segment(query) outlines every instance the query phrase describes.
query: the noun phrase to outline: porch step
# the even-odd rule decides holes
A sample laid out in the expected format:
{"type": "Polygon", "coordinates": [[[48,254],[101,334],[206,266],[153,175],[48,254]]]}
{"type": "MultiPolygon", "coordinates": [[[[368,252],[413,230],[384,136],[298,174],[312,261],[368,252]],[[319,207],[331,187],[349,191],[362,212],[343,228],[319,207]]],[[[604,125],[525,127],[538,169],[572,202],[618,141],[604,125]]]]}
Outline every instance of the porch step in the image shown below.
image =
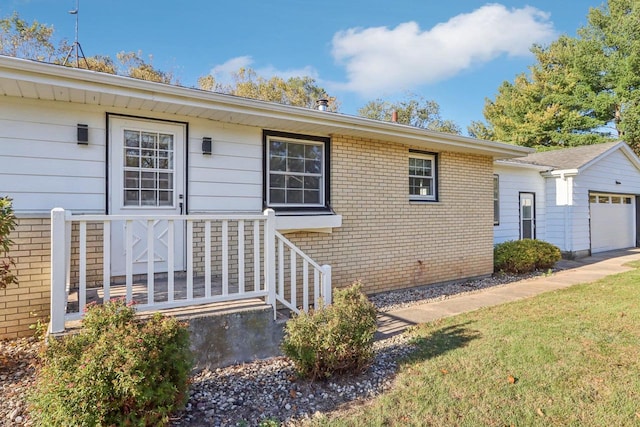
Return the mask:
{"type": "MultiPolygon", "coordinates": [[[[279,310],[275,321],[273,308],[261,299],[248,299],[248,300],[212,303],[160,310],[162,314],[175,317],[188,324],[192,351],[194,356],[194,370],[212,369],[281,355],[280,346],[284,333],[284,325],[289,316],[279,310]]],[[[74,333],[80,330],[81,321],[65,322],[66,333],[74,333]]],[[[154,312],[142,311],[137,314],[143,318],[151,317],[154,312]]]]}

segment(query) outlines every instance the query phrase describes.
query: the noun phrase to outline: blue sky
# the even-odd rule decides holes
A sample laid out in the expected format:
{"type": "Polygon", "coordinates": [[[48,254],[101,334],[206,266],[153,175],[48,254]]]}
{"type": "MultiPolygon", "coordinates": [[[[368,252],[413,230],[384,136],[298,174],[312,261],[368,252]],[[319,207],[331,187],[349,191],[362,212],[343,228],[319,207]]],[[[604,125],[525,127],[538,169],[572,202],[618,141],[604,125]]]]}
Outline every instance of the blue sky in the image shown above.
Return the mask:
{"type": "MultiPolygon", "coordinates": [[[[233,1],[191,0],[176,1],[142,0],[80,0],[79,39],[86,56],[100,54],[114,56],[119,51],[142,51],[143,55],[153,55],[153,64],[160,69],[173,72],[183,86],[196,86],[198,76],[213,73],[222,82],[239,66],[252,67],[265,77],[276,74],[286,77],[294,75],[309,75],[341,101],[341,113],[353,114],[369,100],[380,98],[394,100],[402,98],[408,91],[435,101],[440,105],[443,118],[453,120],[465,130],[472,120],[483,120],[482,111],[485,97],[494,98],[500,84],[525,71],[534,60],[528,49],[533,43],[546,44],[561,34],[575,35],[578,28],[585,25],[589,8],[602,5],[600,0],[507,0],[496,2],[469,0],[432,1],[426,0],[237,0],[233,1]]],[[[74,39],[75,18],[67,12],[75,8],[76,0],[0,0],[0,16],[6,16],[15,11],[24,19],[53,25],[58,38],[74,39]]]]}

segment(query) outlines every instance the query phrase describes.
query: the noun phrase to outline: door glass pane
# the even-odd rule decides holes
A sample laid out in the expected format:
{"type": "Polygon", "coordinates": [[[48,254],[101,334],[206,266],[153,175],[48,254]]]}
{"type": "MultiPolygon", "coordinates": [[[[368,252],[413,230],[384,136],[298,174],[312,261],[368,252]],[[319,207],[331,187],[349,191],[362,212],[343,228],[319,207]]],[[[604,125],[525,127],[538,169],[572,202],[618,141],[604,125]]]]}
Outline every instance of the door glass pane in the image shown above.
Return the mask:
{"type": "Polygon", "coordinates": [[[523,220],[522,223],[522,238],[525,239],[531,239],[533,238],[532,231],[532,220],[523,220]]]}
{"type": "Polygon", "coordinates": [[[139,147],[140,145],[140,133],[136,131],[126,130],[124,132],[124,140],[125,144],[123,144],[127,147],[139,147]]]}
{"type": "Polygon", "coordinates": [[[172,206],[174,202],[173,182],[174,178],[174,144],[173,135],[129,130],[124,130],[124,163],[123,168],[124,206],[172,206]]]}

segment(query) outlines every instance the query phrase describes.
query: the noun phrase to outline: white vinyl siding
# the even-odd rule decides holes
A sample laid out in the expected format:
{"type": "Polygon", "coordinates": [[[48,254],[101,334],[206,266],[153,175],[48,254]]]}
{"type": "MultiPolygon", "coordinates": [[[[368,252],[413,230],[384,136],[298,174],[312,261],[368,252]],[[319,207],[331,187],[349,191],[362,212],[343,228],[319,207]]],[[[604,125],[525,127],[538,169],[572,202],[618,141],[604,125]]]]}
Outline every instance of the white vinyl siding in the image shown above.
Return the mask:
{"type": "Polygon", "coordinates": [[[28,213],[48,214],[53,207],[61,206],[75,211],[101,213],[105,208],[105,147],[104,114],[68,104],[43,101],[37,102],[5,97],[0,105],[0,193],[12,197],[14,209],[17,214],[28,213]],[[89,124],[89,145],[77,145],[77,123],[89,124]]]}
{"type": "Polygon", "coordinates": [[[201,120],[189,120],[190,125],[189,130],[189,212],[194,213],[217,212],[262,212],[262,139],[261,130],[256,128],[201,120]],[[212,137],[212,155],[202,155],[202,137],[212,137]]]}
{"type": "MultiPolygon", "coordinates": [[[[48,215],[53,207],[62,207],[77,213],[104,213],[106,208],[105,122],[107,112],[115,114],[132,114],[129,110],[113,108],[107,110],[102,107],[49,101],[37,101],[5,97],[0,107],[0,192],[14,199],[14,208],[18,214],[35,213],[48,215]],[[87,124],[89,128],[89,145],[77,145],[77,123],[87,124]]],[[[261,130],[257,128],[179,116],[154,114],[152,119],[188,122],[189,134],[188,207],[190,212],[262,212],[262,141],[261,130]],[[202,155],[202,139],[205,135],[213,139],[213,155],[202,155]]]]}
{"type": "Polygon", "coordinates": [[[574,189],[574,204],[572,213],[575,224],[572,243],[575,251],[591,249],[589,214],[589,193],[596,192],[605,194],[609,193],[635,195],[640,194],[640,172],[621,150],[616,150],[584,170],[575,178],[574,189]],[[616,185],[616,181],[621,183],[616,185]]]}
{"type": "Polygon", "coordinates": [[[574,172],[559,176],[541,177],[538,171],[522,166],[510,167],[495,163],[494,172],[500,174],[500,225],[494,228],[494,239],[496,243],[516,239],[518,222],[515,200],[519,191],[536,193],[536,204],[537,226],[536,233],[538,239],[545,240],[559,247],[562,251],[577,254],[588,254],[591,249],[591,239],[589,193],[638,195],[640,191],[640,172],[621,149],[612,152],[580,170],[576,176],[574,172]]]}
{"type": "Polygon", "coordinates": [[[541,203],[545,196],[545,181],[537,169],[507,166],[496,163],[494,167],[495,174],[499,176],[500,223],[494,226],[494,243],[500,243],[509,240],[516,240],[520,238],[520,193],[534,193],[536,197],[535,211],[536,223],[536,238],[540,240],[546,240],[546,214],[545,203],[541,203]]]}
{"type": "Polygon", "coordinates": [[[493,209],[494,225],[499,225],[500,221],[500,196],[499,198],[500,190],[499,191],[500,184],[499,175],[493,175],[493,209]]]}

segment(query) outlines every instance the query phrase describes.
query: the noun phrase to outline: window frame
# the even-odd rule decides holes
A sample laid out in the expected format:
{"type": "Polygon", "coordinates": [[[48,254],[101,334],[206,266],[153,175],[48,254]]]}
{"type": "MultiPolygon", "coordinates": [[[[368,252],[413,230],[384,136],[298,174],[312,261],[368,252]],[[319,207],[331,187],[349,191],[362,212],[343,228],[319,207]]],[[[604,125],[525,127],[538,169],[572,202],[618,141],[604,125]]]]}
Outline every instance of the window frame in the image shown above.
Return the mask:
{"type": "Polygon", "coordinates": [[[174,133],[155,130],[145,130],[135,127],[125,127],[123,137],[126,141],[127,133],[138,134],[138,146],[130,146],[123,142],[123,152],[122,156],[123,162],[121,171],[122,175],[122,208],[164,209],[176,207],[176,152],[175,141],[176,137],[174,133]],[[141,193],[146,191],[155,193],[155,204],[145,204],[141,193]],[[143,174],[154,174],[153,187],[144,187],[143,182],[143,174]],[[154,147],[143,147],[143,138],[145,134],[154,136],[154,147]],[[169,136],[171,140],[171,148],[162,149],[160,140],[162,136],[169,136]],[[127,191],[138,191],[138,198],[136,203],[128,203],[127,191]],[[160,178],[161,174],[170,175],[166,189],[162,187],[160,178]],[[144,167],[143,158],[153,159],[154,167],[144,167]],[[159,196],[163,193],[168,194],[168,203],[162,203],[159,196]],[[128,165],[127,160],[135,158],[139,160],[137,165],[128,165]],[[159,167],[159,162],[164,159],[167,163],[167,167],[159,167]],[[126,177],[129,172],[135,172],[138,176],[134,178],[126,177]],[[127,181],[131,179],[138,183],[134,186],[128,186],[127,181]],[[166,153],[165,157],[161,157],[160,153],[166,153]],[[132,155],[137,150],[137,156],[132,155]],[[149,153],[153,153],[150,158],[149,153]]]}
{"type": "Polygon", "coordinates": [[[493,195],[494,209],[493,216],[494,226],[500,225],[500,183],[498,174],[493,174],[493,195]]]}
{"type": "Polygon", "coordinates": [[[437,153],[414,150],[409,150],[409,154],[407,159],[409,163],[412,158],[425,160],[426,159],[432,161],[432,173],[430,178],[432,179],[433,193],[432,195],[423,196],[410,194],[411,184],[411,178],[416,176],[410,174],[408,163],[407,165],[408,169],[407,169],[409,201],[414,202],[439,202],[438,183],[438,174],[439,168],[438,155],[437,153]]]}
{"type": "Polygon", "coordinates": [[[263,130],[263,208],[269,208],[273,209],[277,212],[323,212],[327,213],[331,211],[330,206],[330,138],[326,137],[267,130],[263,130]],[[319,204],[309,204],[271,203],[270,198],[270,159],[269,144],[272,139],[282,140],[289,142],[304,144],[322,145],[323,151],[322,165],[320,178],[321,182],[320,191],[321,191],[319,204]]]}

